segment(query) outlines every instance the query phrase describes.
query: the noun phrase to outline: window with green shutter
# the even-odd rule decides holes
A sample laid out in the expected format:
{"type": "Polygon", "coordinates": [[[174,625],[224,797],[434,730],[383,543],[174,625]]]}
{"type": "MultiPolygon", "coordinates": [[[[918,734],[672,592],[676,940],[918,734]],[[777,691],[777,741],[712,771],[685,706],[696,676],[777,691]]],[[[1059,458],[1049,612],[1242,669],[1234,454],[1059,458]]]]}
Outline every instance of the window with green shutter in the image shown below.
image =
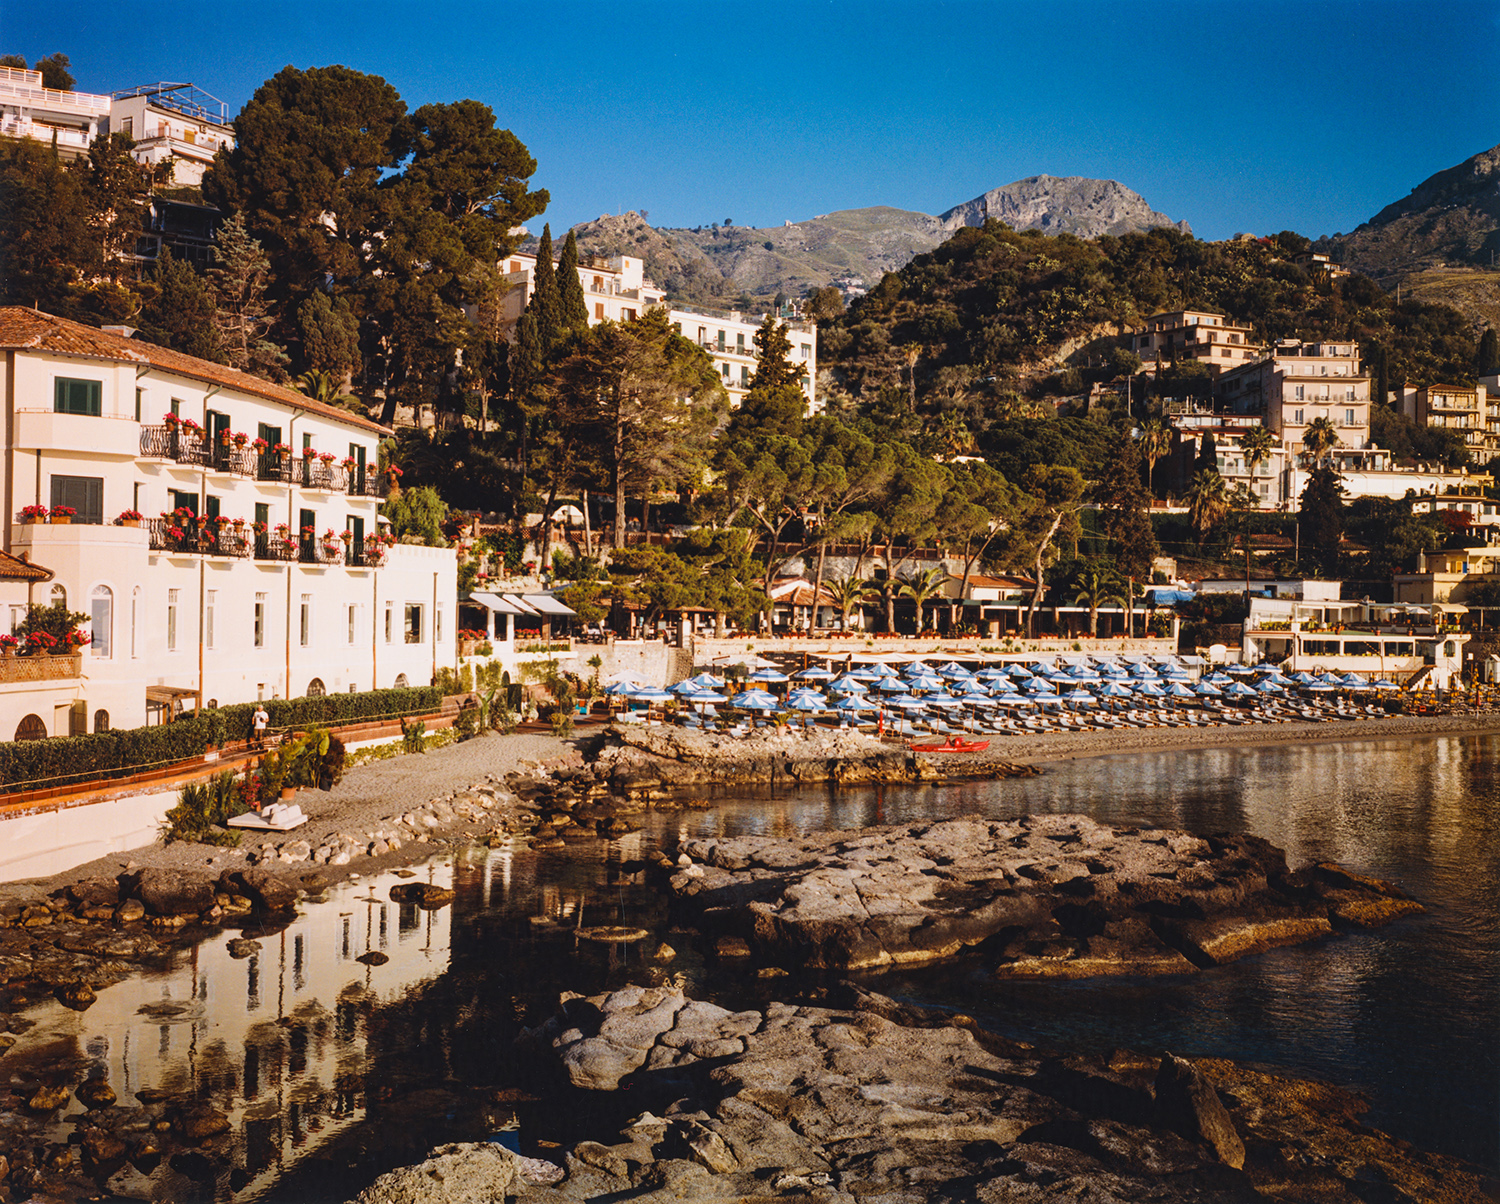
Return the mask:
{"type": "Polygon", "coordinates": [[[55,412],[91,416],[102,416],[102,382],[64,378],[55,378],[55,412]]]}

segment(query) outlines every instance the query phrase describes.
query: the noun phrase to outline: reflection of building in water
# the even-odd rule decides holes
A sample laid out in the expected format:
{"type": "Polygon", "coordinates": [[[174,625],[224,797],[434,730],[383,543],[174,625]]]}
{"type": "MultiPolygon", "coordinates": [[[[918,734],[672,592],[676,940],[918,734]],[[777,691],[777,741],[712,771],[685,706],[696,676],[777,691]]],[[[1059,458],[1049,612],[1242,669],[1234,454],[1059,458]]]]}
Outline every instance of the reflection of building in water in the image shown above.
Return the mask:
{"type": "MultiPolygon", "coordinates": [[[[255,1176],[282,1174],[362,1115],[367,1018],[375,1008],[391,1003],[446,970],[450,956],[451,909],[428,911],[388,900],[389,887],[402,880],[392,875],[336,887],[330,902],[309,908],[284,930],[258,938],[261,949],[242,961],[229,957],[231,932],[183,953],[183,964],[163,973],[133,978],[100,991],[95,1005],[82,1015],[54,1007],[40,1013],[31,1037],[46,1040],[72,1036],[104,1072],[122,1100],[146,1088],[189,1092],[226,1113],[242,1136],[244,1165],[253,1178],[245,1193],[268,1187],[271,1179],[255,1184],[255,1176]],[[355,959],[370,951],[384,952],[391,960],[380,968],[363,966],[355,959]]],[[[449,886],[453,874],[446,866],[423,866],[423,879],[449,886]]]]}

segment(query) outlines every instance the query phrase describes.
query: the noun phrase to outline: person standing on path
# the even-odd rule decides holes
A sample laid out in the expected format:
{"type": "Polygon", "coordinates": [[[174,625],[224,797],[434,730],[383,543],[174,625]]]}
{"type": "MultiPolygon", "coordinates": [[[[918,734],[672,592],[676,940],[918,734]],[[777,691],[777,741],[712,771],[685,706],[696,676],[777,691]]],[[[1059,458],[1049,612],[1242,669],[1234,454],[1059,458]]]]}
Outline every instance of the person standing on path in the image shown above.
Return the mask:
{"type": "Polygon", "coordinates": [[[252,716],[252,722],[255,741],[257,747],[263,749],[265,745],[265,734],[269,720],[269,716],[262,703],[258,702],[257,707],[252,716]]]}

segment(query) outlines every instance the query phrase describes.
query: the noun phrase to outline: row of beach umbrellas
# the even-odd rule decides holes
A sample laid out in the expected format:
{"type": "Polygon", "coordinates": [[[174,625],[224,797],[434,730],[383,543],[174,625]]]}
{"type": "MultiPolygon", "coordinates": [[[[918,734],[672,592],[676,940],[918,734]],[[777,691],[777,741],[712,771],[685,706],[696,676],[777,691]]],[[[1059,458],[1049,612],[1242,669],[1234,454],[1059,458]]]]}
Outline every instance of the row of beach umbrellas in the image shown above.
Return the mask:
{"type": "Polygon", "coordinates": [[[840,673],[814,666],[786,675],[773,668],[762,668],[746,677],[747,689],[726,696],[726,680],[705,672],[662,690],[624,681],[608,687],[605,693],[648,705],[676,699],[701,709],[720,703],[763,713],[783,708],[806,714],[825,712],[848,715],[883,711],[943,711],[960,708],[1015,708],[1064,705],[1078,707],[1117,703],[1127,699],[1159,699],[1285,697],[1288,691],[1397,690],[1396,684],[1385,680],[1371,682],[1353,675],[1299,673],[1288,677],[1273,667],[1228,666],[1196,681],[1177,661],[1079,663],[1062,668],[1041,663],[1010,662],[973,671],[954,661],[936,666],[914,661],[899,671],[882,661],[853,666],[840,673]],[[784,685],[796,681],[782,699],[763,687],[784,685]]]}

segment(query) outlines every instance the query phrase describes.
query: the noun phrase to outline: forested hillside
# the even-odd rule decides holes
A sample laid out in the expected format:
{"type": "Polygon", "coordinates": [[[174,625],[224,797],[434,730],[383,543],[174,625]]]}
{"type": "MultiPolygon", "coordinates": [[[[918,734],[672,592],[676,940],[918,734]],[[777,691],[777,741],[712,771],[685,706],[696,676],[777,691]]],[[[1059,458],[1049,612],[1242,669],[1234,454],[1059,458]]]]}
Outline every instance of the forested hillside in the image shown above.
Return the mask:
{"type": "Polygon", "coordinates": [[[1091,381],[1115,379],[1135,366],[1116,336],[1151,314],[1187,307],[1218,312],[1253,327],[1262,341],[1285,337],[1358,339],[1379,388],[1410,382],[1474,380],[1476,347],[1467,323],[1451,308],[1412,301],[1397,302],[1364,276],[1333,278],[1292,261],[1309,243],[1291,232],[1269,239],[1207,243],[1168,228],[1092,240],[1014,231],[992,221],[981,227],[963,229],[935,250],[919,256],[821,328],[820,358],[836,389],[865,405],[885,391],[892,400],[904,395],[909,409],[944,413],[963,422],[980,441],[994,422],[1028,413],[1039,398],[1085,393],[1091,381]]]}

